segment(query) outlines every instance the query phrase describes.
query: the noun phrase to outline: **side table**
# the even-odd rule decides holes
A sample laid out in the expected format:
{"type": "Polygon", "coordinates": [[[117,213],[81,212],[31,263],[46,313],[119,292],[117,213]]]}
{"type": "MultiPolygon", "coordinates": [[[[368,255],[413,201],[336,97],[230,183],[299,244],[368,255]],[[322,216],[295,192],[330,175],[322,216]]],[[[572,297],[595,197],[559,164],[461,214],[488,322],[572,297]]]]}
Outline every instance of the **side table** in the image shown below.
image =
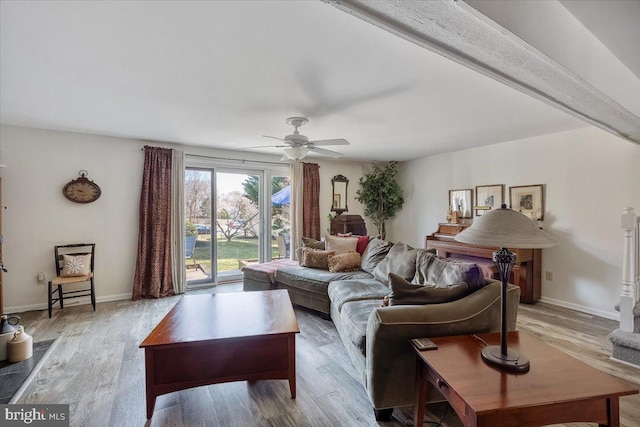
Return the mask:
{"type": "Polygon", "coordinates": [[[508,332],[508,346],[525,354],[531,362],[531,370],[527,373],[518,375],[501,371],[484,363],[480,354],[485,344],[496,345],[500,344],[500,333],[495,333],[431,338],[438,346],[438,350],[422,351],[417,350],[416,403],[414,417],[414,426],[422,426],[425,400],[429,386],[436,387],[447,400],[465,426],[531,427],[570,422],[597,422],[600,426],[619,427],[619,397],[639,393],[636,389],[619,379],[596,369],[574,358],[530,335],[519,332],[508,332]]]}

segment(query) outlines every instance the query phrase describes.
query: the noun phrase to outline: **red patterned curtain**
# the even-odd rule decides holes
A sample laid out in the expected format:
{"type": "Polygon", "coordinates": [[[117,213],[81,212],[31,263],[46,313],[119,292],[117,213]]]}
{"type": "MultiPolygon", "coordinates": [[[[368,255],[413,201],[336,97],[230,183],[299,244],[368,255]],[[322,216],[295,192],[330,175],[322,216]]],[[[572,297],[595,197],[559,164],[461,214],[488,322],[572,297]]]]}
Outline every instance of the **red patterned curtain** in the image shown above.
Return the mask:
{"type": "Polygon", "coordinates": [[[320,217],[319,196],[320,188],[319,165],[312,163],[303,163],[303,236],[317,239],[321,239],[320,230],[320,217]]]}
{"type": "Polygon", "coordinates": [[[133,287],[132,300],[137,300],[141,298],[159,298],[174,294],[171,261],[171,211],[172,149],[145,146],[144,151],[145,158],[140,202],[138,248],[135,274],[133,287]]]}

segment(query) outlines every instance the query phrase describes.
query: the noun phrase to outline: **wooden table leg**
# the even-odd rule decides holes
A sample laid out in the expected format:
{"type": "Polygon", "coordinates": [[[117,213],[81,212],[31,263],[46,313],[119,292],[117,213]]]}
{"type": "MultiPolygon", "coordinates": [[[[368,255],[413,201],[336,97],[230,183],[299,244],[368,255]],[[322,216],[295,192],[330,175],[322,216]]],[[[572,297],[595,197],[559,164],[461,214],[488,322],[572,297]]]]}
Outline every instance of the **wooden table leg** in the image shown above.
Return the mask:
{"type": "Polygon", "coordinates": [[[154,358],[153,349],[147,348],[145,350],[145,364],[146,386],[146,401],[147,419],[150,419],[152,417],[154,410],[156,398],[154,386],[154,358]]]}
{"type": "Polygon", "coordinates": [[[295,366],[296,362],[295,345],[295,334],[290,334],[288,340],[288,373],[289,385],[292,399],[296,399],[296,371],[295,366]]]}
{"type": "Polygon", "coordinates": [[[607,425],[599,424],[599,427],[620,427],[619,397],[612,397],[607,399],[607,415],[608,423],[607,425]]]}
{"type": "Polygon", "coordinates": [[[424,364],[420,358],[416,355],[416,376],[415,383],[416,394],[414,412],[414,427],[419,427],[423,425],[424,409],[427,391],[427,381],[424,377],[424,364]]]}

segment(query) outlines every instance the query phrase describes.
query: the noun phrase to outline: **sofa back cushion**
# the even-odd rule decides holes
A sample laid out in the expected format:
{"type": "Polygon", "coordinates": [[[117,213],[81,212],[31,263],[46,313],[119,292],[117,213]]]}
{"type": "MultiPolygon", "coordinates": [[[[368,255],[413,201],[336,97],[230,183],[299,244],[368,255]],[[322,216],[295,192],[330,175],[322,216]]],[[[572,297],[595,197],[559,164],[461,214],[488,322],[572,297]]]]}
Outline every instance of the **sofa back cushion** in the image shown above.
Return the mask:
{"type": "Polygon", "coordinates": [[[312,238],[306,237],[302,237],[302,243],[303,247],[309,247],[314,249],[325,250],[325,243],[324,241],[320,241],[312,238]]]}
{"type": "Polygon", "coordinates": [[[333,251],[337,254],[345,253],[350,252],[355,252],[357,247],[358,238],[354,237],[341,237],[329,235],[325,235],[325,249],[328,250],[333,251]]]}
{"type": "Polygon", "coordinates": [[[300,263],[301,266],[306,267],[327,270],[329,269],[328,261],[331,256],[335,255],[335,252],[331,251],[327,251],[315,249],[304,247],[302,250],[302,255],[300,263]]]}
{"type": "Polygon", "coordinates": [[[384,259],[393,245],[392,243],[378,238],[373,238],[368,243],[362,255],[361,266],[362,270],[372,274],[377,265],[384,259]]]}
{"type": "Polygon", "coordinates": [[[482,272],[479,266],[473,263],[456,261],[438,257],[430,252],[424,251],[420,251],[416,257],[416,267],[415,274],[411,282],[418,285],[434,285],[441,286],[455,284],[461,282],[467,283],[468,291],[470,293],[484,286],[485,280],[482,272]]]}
{"type": "Polygon", "coordinates": [[[398,242],[393,245],[382,261],[380,261],[373,271],[374,278],[379,281],[389,286],[389,273],[394,273],[406,280],[410,280],[414,277],[416,270],[416,257],[418,250],[404,243],[398,242]]]}
{"type": "Polygon", "coordinates": [[[390,285],[392,291],[389,297],[389,305],[413,305],[436,304],[443,303],[456,300],[466,295],[468,291],[468,285],[462,282],[446,285],[416,285],[393,273],[389,273],[390,285]]]}
{"type": "Polygon", "coordinates": [[[328,263],[330,272],[342,272],[355,271],[360,270],[361,259],[361,255],[356,252],[348,252],[343,254],[337,254],[329,258],[328,263]]]}

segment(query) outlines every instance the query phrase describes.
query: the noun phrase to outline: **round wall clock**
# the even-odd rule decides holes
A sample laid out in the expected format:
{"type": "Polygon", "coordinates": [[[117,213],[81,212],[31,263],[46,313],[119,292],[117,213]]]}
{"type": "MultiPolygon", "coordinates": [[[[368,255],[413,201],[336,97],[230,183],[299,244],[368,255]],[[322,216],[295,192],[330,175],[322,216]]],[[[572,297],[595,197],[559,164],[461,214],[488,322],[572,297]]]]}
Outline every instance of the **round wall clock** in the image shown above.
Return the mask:
{"type": "Polygon", "coordinates": [[[101,194],[101,190],[98,185],[86,178],[87,172],[83,170],[79,172],[80,177],[67,183],[63,189],[64,196],[69,200],[76,203],[89,203],[93,202],[99,198],[101,194]]]}

